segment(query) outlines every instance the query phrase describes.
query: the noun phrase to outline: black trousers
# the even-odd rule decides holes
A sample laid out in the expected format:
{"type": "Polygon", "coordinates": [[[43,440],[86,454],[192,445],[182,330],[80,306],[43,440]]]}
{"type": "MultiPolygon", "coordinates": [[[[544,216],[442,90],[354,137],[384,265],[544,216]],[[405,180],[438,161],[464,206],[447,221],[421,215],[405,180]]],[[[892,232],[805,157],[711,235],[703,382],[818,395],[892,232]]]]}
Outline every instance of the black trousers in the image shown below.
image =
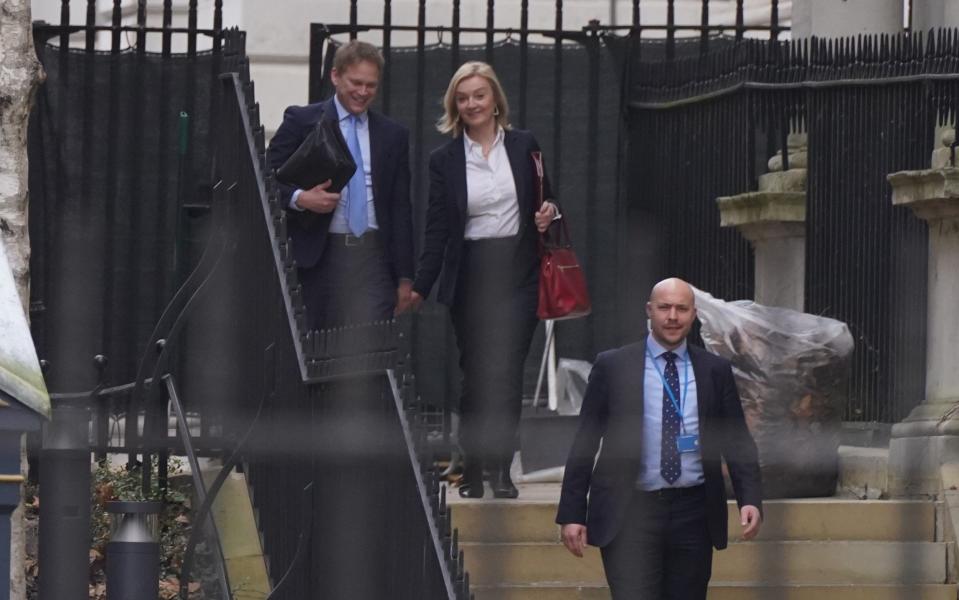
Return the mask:
{"type": "Polygon", "coordinates": [[[613,600],[705,600],[712,562],[712,547],[707,528],[704,486],[690,488],[678,488],[651,492],[635,491],[622,530],[601,552],[606,576],[611,589],[613,600]]]}
{"type": "Polygon", "coordinates": [[[515,448],[522,401],[524,364],[537,322],[536,309],[538,294],[538,269],[536,264],[521,264],[517,259],[518,240],[514,238],[497,238],[464,242],[453,305],[450,310],[460,354],[460,365],[463,377],[460,410],[460,442],[468,461],[504,461],[512,458],[515,448]]]}
{"type": "Polygon", "coordinates": [[[326,247],[318,263],[310,268],[298,270],[310,329],[325,329],[344,325],[368,323],[392,318],[396,302],[396,285],[392,278],[379,233],[372,229],[359,238],[342,234],[328,234],[326,247]]]}

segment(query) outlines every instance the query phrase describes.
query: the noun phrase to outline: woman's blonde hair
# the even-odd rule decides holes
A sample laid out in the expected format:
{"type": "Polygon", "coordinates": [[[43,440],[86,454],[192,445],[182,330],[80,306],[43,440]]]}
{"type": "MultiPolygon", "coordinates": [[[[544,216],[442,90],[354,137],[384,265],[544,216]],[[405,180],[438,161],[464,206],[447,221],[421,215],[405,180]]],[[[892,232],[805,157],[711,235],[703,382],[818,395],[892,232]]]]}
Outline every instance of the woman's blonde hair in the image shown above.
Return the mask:
{"type": "Polygon", "coordinates": [[[442,133],[458,137],[463,133],[463,126],[456,106],[455,95],[456,89],[463,80],[475,76],[480,76],[486,79],[489,83],[493,93],[495,103],[498,113],[495,118],[498,125],[504,129],[510,129],[509,118],[509,108],[505,93],[492,67],[488,63],[477,61],[469,61],[460,66],[452,76],[443,99],[444,113],[437,122],[437,129],[442,133]]]}

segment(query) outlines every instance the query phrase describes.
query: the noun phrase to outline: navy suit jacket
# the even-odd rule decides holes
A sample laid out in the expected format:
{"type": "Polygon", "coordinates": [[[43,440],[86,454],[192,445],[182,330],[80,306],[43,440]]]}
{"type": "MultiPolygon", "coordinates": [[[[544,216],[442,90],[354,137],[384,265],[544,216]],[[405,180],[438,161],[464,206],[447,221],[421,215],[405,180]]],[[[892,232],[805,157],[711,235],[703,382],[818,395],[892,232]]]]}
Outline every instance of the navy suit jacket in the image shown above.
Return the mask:
{"type": "MultiPolygon", "coordinates": [[[[455,294],[467,218],[467,191],[466,156],[463,137],[459,136],[431,152],[429,164],[430,187],[423,248],[412,288],[425,299],[442,271],[437,300],[451,306],[455,294]]],[[[517,254],[513,272],[524,273],[535,267],[538,260],[537,231],[534,220],[537,204],[536,174],[530,153],[540,150],[538,143],[529,131],[513,129],[505,131],[503,142],[508,156],[516,188],[520,217],[517,254]]],[[[544,198],[555,203],[548,179],[545,177],[544,198]]]]}
{"type": "MultiPolygon", "coordinates": [[[[412,211],[410,201],[409,134],[407,128],[383,115],[369,110],[369,127],[374,211],[394,280],[413,277],[412,211]]],[[[331,98],[325,101],[304,106],[291,106],[286,109],[283,122],[271,140],[268,155],[271,168],[278,169],[292,155],[321,118],[337,120],[335,104],[331,98]]],[[[315,266],[322,256],[333,213],[319,214],[306,211],[288,210],[288,229],[292,242],[293,255],[299,268],[309,268],[315,266]]],[[[279,183],[281,203],[287,209],[295,187],[279,183]]]]}
{"type": "MultiPolygon", "coordinates": [[[[560,524],[577,523],[586,525],[588,542],[593,545],[603,547],[613,540],[623,524],[642,462],[642,439],[645,341],[601,353],[592,369],[581,410],[579,427],[567,461],[556,522],[560,524]],[[596,458],[601,439],[603,448],[596,458]]],[[[726,548],[728,535],[725,485],[722,474],[722,458],[726,460],[738,504],[761,507],[762,494],[757,449],[746,425],[738,392],[729,362],[696,346],[687,345],[696,380],[701,452],[703,461],[707,525],[712,545],[718,549],[726,548]]]]}

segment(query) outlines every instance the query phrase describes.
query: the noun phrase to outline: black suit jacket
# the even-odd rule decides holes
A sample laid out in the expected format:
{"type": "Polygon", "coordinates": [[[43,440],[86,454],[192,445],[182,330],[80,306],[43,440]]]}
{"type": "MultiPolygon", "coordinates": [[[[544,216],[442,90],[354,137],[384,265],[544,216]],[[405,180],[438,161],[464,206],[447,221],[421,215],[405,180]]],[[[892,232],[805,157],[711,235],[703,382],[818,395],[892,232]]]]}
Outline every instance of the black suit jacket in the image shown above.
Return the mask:
{"type": "MultiPolygon", "coordinates": [[[[369,110],[369,128],[374,210],[394,280],[413,277],[412,217],[410,201],[409,133],[407,128],[383,115],[369,110]]],[[[331,99],[305,106],[291,106],[286,109],[283,122],[271,140],[268,155],[271,168],[278,169],[292,155],[321,118],[337,119],[335,104],[331,99]]],[[[292,241],[293,255],[299,267],[312,268],[321,259],[333,213],[319,214],[288,209],[288,230],[292,241]]],[[[295,187],[280,183],[280,200],[287,209],[295,187]]]]}
{"type": "MultiPolygon", "coordinates": [[[[448,305],[452,304],[459,270],[467,216],[466,156],[463,137],[457,137],[431,153],[429,164],[430,185],[423,248],[412,288],[424,298],[428,296],[437,278],[443,273],[436,299],[448,305]]],[[[533,217],[537,208],[536,173],[530,154],[541,149],[530,131],[512,129],[505,132],[503,142],[509,159],[516,187],[520,215],[519,234],[515,272],[524,273],[535,267],[538,260],[537,231],[533,217]]],[[[544,189],[544,198],[555,202],[547,177],[544,189]]]]}
{"type": "MultiPolygon", "coordinates": [[[[645,348],[645,341],[599,354],[592,370],[581,410],[579,427],[568,458],[556,521],[561,524],[574,523],[586,524],[589,544],[602,547],[612,541],[622,526],[641,466],[645,348]],[[593,462],[602,438],[602,451],[593,462]]],[[[746,426],[740,400],[729,362],[693,345],[687,345],[696,379],[701,451],[704,471],[707,521],[711,542],[717,550],[727,546],[727,516],[725,488],[721,469],[722,457],[726,460],[739,506],[752,505],[761,508],[762,491],[756,446],[746,426]]]]}

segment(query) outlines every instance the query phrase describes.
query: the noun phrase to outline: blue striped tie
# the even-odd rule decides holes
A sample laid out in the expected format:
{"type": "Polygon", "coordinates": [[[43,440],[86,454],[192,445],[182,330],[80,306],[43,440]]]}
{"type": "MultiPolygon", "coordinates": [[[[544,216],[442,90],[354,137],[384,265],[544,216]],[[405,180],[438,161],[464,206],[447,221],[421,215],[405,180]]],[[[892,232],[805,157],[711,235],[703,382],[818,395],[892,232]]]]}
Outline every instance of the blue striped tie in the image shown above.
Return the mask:
{"type": "MultiPolygon", "coordinates": [[[[680,430],[681,417],[674,406],[669,394],[664,385],[663,392],[661,451],[661,462],[660,471],[662,476],[669,484],[673,484],[680,476],[682,469],[680,454],[677,445],[677,440],[680,430]]],[[[667,352],[662,355],[666,361],[666,367],[664,371],[664,377],[678,404],[680,400],[679,377],[675,362],[677,355],[672,352],[667,352]]]]}

